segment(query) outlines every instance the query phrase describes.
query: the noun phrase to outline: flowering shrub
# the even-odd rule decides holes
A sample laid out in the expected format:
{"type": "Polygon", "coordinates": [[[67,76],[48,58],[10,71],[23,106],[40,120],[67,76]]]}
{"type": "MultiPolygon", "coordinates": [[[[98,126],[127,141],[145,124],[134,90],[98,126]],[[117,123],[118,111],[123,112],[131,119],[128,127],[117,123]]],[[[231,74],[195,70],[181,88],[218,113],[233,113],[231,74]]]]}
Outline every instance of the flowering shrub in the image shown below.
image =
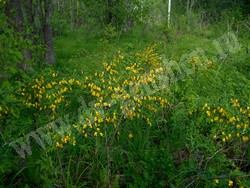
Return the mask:
{"type": "MultiPolygon", "coordinates": [[[[205,115],[207,123],[214,126],[211,127],[211,134],[216,141],[217,142],[225,143],[228,142],[228,143],[233,142],[239,141],[240,142],[245,142],[249,141],[250,137],[249,121],[250,115],[250,108],[249,106],[245,107],[240,105],[240,103],[238,99],[231,99],[230,104],[226,107],[224,108],[220,106],[214,107],[210,107],[206,102],[203,107],[199,110],[205,115]]],[[[191,115],[194,112],[190,112],[191,115]]]]}
{"type": "MultiPolygon", "coordinates": [[[[224,170],[228,169],[227,170],[230,175],[222,175],[218,176],[221,180],[215,178],[213,186],[219,187],[223,187],[227,184],[229,187],[236,186],[243,187],[248,185],[247,179],[249,178],[246,174],[248,170],[249,161],[248,157],[247,148],[249,144],[250,138],[249,119],[250,121],[250,107],[245,104],[238,99],[230,99],[229,103],[222,106],[210,105],[206,103],[201,107],[196,109],[189,112],[191,117],[194,117],[196,122],[200,125],[199,129],[201,130],[203,137],[208,137],[212,142],[214,146],[218,148],[214,155],[218,155],[217,162],[221,160],[221,165],[226,162],[227,164],[224,170]]],[[[213,166],[214,169],[218,168],[219,167],[213,166]]],[[[213,174],[216,178],[217,173],[213,174]]],[[[219,170],[223,173],[223,170],[219,170]]]]}
{"type": "MultiPolygon", "coordinates": [[[[78,97],[80,92],[82,99],[82,105],[78,111],[79,120],[71,125],[71,127],[86,138],[89,136],[93,137],[101,137],[105,136],[108,127],[113,127],[114,135],[118,136],[122,130],[120,126],[130,126],[138,124],[139,121],[141,125],[147,124],[151,127],[156,118],[154,113],[160,113],[171,106],[167,99],[167,95],[162,95],[158,90],[164,85],[160,85],[159,76],[163,74],[165,69],[161,63],[161,59],[158,55],[154,53],[155,45],[152,45],[151,47],[132,55],[124,55],[119,51],[112,61],[103,63],[103,68],[92,76],[84,76],[80,79],[74,78],[60,78],[60,73],[50,73],[37,79],[18,90],[19,96],[17,96],[18,100],[28,108],[33,109],[33,113],[42,115],[47,117],[47,121],[54,120],[64,114],[66,107],[70,105],[73,96],[78,97]],[[74,93],[78,90],[78,94],[74,93]]],[[[56,146],[62,148],[64,144],[71,143],[75,145],[76,141],[73,135],[66,135],[62,138],[58,138],[57,134],[52,137],[56,138],[56,146]]],[[[131,139],[133,138],[133,133],[130,133],[126,136],[131,139]]]]}
{"type": "MultiPolygon", "coordinates": [[[[106,62],[103,63],[103,70],[99,73],[95,73],[96,79],[90,78],[91,81],[87,85],[90,94],[95,98],[90,105],[90,114],[83,112],[81,116],[81,120],[76,126],[81,128],[79,130],[86,138],[90,131],[92,136],[103,136],[105,131],[103,128],[112,126],[115,130],[122,124],[128,124],[133,125],[134,120],[139,119],[143,119],[144,122],[151,126],[152,126],[152,122],[153,114],[159,112],[159,107],[164,108],[168,107],[169,103],[167,99],[159,95],[159,93],[151,90],[145,90],[150,88],[156,81],[156,74],[164,69],[160,65],[160,58],[155,54],[153,54],[154,46],[141,53],[137,53],[130,57],[124,57],[118,50],[118,55],[114,57],[113,61],[108,63],[106,62]],[[149,93],[146,92],[151,92],[154,94],[149,93]]],[[[130,138],[132,138],[130,133],[130,138]]]]}
{"type": "Polygon", "coordinates": [[[42,75],[39,79],[35,79],[33,83],[29,83],[28,86],[23,87],[18,90],[19,94],[19,101],[28,107],[35,109],[37,111],[43,111],[46,113],[48,120],[53,120],[58,116],[56,112],[57,112],[65,106],[69,106],[70,101],[66,99],[69,97],[73,90],[72,88],[76,87],[84,89],[85,87],[86,89],[85,83],[73,78],[67,79],[63,78],[59,79],[57,73],[52,73],[49,77],[44,78],[42,75]],[[53,80],[50,80],[52,76],[53,80]]]}

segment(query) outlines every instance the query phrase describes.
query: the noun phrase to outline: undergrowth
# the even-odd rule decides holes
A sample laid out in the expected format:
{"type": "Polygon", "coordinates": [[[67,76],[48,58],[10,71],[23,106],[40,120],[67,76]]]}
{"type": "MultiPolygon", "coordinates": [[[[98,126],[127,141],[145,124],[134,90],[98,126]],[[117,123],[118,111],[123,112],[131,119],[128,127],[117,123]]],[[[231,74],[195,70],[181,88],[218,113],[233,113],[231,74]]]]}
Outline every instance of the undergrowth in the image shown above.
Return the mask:
{"type": "Polygon", "coordinates": [[[122,35],[118,42],[112,37],[98,39],[84,38],[80,31],[72,36],[63,36],[56,38],[57,64],[55,68],[44,66],[42,72],[37,71],[36,75],[31,76],[18,85],[14,85],[14,92],[7,96],[5,91],[0,93],[4,99],[0,103],[1,140],[0,181],[2,186],[12,185],[26,187],[43,186],[50,187],[163,187],[250,187],[250,181],[250,143],[249,120],[250,116],[249,93],[249,78],[247,72],[247,55],[243,47],[236,53],[229,53],[224,57],[219,56],[213,44],[214,37],[209,36],[202,38],[191,33],[172,35],[167,42],[151,36],[146,40],[133,38],[133,34],[122,35]],[[204,49],[206,56],[199,53],[190,56],[184,65],[181,58],[182,54],[189,54],[198,47],[204,49]],[[36,137],[43,131],[44,144],[36,137]],[[13,143],[24,148],[16,152],[13,143]],[[30,144],[30,150],[23,149],[30,144]]]}

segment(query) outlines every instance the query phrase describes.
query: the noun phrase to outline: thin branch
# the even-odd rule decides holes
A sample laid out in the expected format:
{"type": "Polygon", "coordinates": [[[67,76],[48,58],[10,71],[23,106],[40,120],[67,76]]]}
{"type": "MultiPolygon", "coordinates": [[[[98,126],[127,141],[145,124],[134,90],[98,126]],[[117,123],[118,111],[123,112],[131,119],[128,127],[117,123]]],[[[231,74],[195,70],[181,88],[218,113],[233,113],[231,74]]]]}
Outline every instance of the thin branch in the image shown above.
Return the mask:
{"type": "Polygon", "coordinates": [[[56,149],[57,151],[58,160],[59,162],[62,175],[65,186],[67,187],[66,182],[66,181],[63,171],[62,164],[59,154],[58,149],[56,149]]]}

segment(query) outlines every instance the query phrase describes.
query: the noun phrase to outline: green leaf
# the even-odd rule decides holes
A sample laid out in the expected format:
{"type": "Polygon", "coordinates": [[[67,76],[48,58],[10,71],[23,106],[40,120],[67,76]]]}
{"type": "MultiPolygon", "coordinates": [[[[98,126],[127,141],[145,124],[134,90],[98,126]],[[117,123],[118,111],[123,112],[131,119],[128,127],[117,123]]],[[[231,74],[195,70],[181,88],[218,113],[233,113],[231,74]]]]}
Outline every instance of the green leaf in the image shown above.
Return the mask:
{"type": "Polygon", "coordinates": [[[9,67],[9,71],[11,74],[15,74],[19,71],[17,69],[13,67],[9,67]]]}
{"type": "Polygon", "coordinates": [[[16,56],[19,60],[23,59],[23,54],[19,52],[16,52],[16,56]]]}
{"type": "Polygon", "coordinates": [[[159,184],[161,186],[165,187],[167,183],[165,180],[161,180],[159,184]]]}
{"type": "Polygon", "coordinates": [[[147,181],[149,179],[149,175],[148,171],[144,171],[144,176],[147,181]]]}

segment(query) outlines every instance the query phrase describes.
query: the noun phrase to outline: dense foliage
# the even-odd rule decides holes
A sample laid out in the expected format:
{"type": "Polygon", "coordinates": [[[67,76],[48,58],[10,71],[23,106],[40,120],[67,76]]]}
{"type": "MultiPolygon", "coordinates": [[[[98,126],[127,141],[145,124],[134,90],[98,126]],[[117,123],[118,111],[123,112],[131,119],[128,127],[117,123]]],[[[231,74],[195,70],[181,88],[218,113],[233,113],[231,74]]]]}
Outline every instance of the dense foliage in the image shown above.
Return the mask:
{"type": "Polygon", "coordinates": [[[109,0],[105,1],[63,0],[30,0],[26,5],[19,1],[0,1],[0,157],[0,187],[227,187],[250,187],[250,92],[249,35],[250,21],[247,1],[241,0],[229,1],[206,1],[180,0],[172,2],[171,23],[168,28],[167,1],[139,0],[109,0]],[[55,65],[47,57],[55,52],[55,65]],[[54,36],[54,45],[48,32],[54,36]]]}

